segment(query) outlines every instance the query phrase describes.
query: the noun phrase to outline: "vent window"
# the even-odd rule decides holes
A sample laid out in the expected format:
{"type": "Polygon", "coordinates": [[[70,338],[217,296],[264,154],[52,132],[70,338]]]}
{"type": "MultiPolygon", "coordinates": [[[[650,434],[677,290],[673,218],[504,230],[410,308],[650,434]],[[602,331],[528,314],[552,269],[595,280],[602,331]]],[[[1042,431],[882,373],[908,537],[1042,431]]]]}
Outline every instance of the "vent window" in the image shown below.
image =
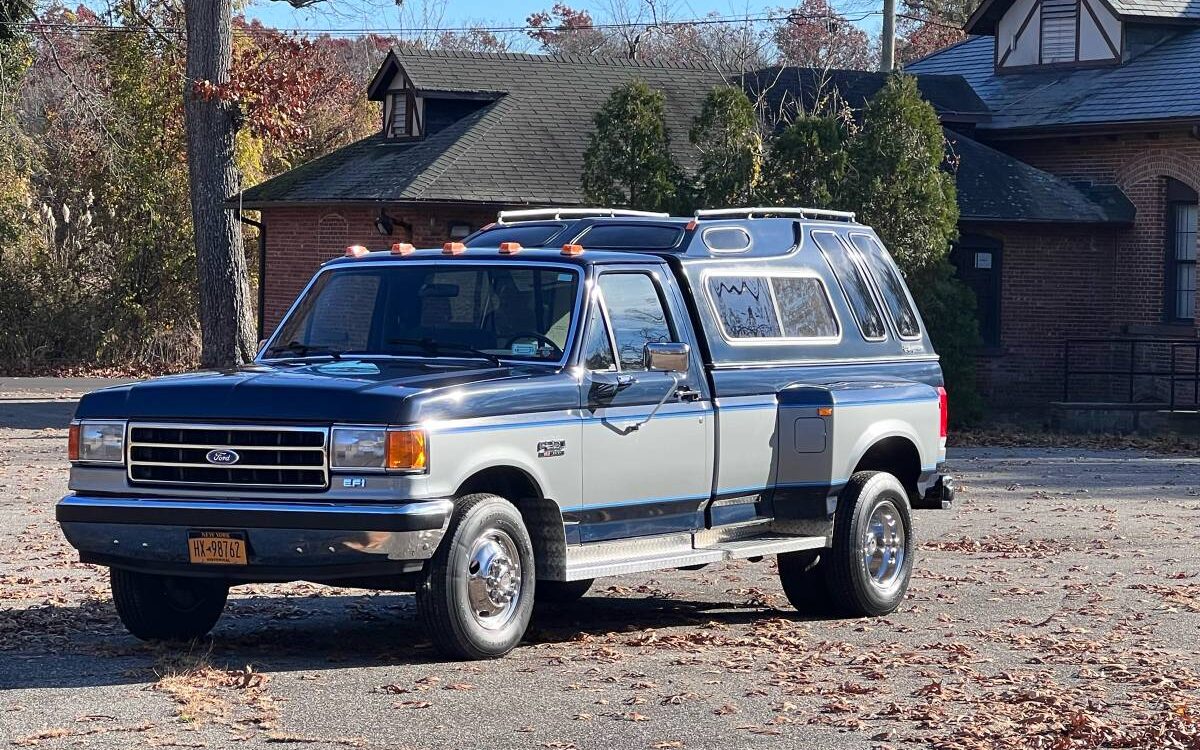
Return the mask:
{"type": "Polygon", "coordinates": [[[1078,0],[1042,0],[1041,9],[1041,63],[1075,62],[1077,57],[1078,0]]]}

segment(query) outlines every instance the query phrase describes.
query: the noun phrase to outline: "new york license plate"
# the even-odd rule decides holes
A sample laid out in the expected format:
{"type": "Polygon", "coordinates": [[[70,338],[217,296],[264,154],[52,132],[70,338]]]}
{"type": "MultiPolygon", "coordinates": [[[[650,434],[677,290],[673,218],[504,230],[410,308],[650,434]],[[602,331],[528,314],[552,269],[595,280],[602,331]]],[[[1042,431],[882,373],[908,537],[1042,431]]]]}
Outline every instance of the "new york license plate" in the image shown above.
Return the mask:
{"type": "Polygon", "coordinates": [[[188,541],[190,562],[196,564],[225,565],[248,565],[246,536],[244,531],[189,530],[188,541]]]}

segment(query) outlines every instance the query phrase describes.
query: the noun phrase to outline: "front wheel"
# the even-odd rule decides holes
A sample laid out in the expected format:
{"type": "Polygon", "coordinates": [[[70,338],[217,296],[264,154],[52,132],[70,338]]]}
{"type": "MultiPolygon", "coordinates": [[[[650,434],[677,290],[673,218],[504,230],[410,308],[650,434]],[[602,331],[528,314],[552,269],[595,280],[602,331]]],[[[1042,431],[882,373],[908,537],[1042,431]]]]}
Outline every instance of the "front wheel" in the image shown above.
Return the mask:
{"type": "Polygon", "coordinates": [[[228,585],[221,581],[204,578],[158,575],[113,568],[110,572],[110,582],[114,603],[121,621],[131,634],[142,640],[188,640],[204,636],[213,628],[223,611],[228,597],[228,585]]]}
{"type": "Polygon", "coordinates": [[[529,623],[534,602],[535,574],[532,544],[519,512],[511,503],[495,495],[477,494],[459,498],[443,542],[427,564],[423,580],[416,593],[416,602],[421,619],[437,651],[453,658],[476,659],[495,658],[508,653],[520,642],[529,623]]]}
{"type": "Polygon", "coordinates": [[[893,475],[883,472],[864,471],[853,474],[840,495],[835,519],[832,549],[822,553],[820,567],[824,568],[825,581],[833,606],[846,615],[857,617],[886,615],[896,610],[907,592],[913,564],[914,544],[910,511],[905,489],[893,475]]]}

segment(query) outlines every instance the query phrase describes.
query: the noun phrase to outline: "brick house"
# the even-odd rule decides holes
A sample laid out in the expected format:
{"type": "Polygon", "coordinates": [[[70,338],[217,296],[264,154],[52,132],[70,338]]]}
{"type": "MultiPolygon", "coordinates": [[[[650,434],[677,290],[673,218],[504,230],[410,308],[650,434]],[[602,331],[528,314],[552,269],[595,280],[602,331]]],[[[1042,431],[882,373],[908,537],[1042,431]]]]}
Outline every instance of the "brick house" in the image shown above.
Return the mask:
{"type": "MultiPolygon", "coordinates": [[[[740,84],[775,113],[810,105],[819,92],[835,88],[851,107],[858,107],[886,82],[883,73],[773,68],[730,78],[708,68],[568,56],[397,51],[389,55],[369,87],[370,99],[381,102],[381,129],[377,134],[244,191],[241,207],[261,210],[266,239],[262,316],[269,332],[318,265],[351,244],[386,245],[400,240],[427,246],[460,236],[493,220],[498,209],[525,206],[583,206],[579,177],[594,113],[615,87],[635,76],[664,92],[673,153],[685,169],[696,161],[686,135],[707,91],[726,82],[740,84]]],[[[1003,77],[1095,75],[1100,68],[1059,67],[999,74],[991,68],[991,37],[978,37],[913,66],[921,92],[939,114],[955,156],[962,240],[953,253],[962,275],[977,291],[986,344],[980,381],[996,402],[1050,400],[1061,391],[1061,338],[1074,332],[1121,331],[1148,335],[1167,325],[1173,332],[1187,327],[1162,321],[1163,247],[1168,195],[1147,173],[1164,174],[1194,189],[1198,172],[1148,161],[1124,171],[1098,171],[1079,133],[1021,140],[1013,137],[1037,117],[1014,118],[997,93],[1006,87],[985,82],[1003,77]],[[1143,259],[1156,252],[1157,270],[1121,266],[1122,255],[1137,251],[1143,259]],[[1154,286],[1156,308],[1142,298],[1154,286]]],[[[1129,147],[1170,162],[1176,153],[1200,154],[1185,124],[1172,129],[1134,130],[1135,135],[1096,134],[1122,165],[1129,147]]],[[[1139,63],[1111,62],[1108,69],[1123,70],[1139,63]]]]}
{"type": "MultiPolygon", "coordinates": [[[[1127,198],[1134,210],[1128,221],[1108,224],[964,221],[955,257],[960,273],[978,290],[988,346],[980,362],[985,389],[997,401],[1035,402],[1064,398],[1063,341],[1076,336],[1121,339],[1110,343],[1072,343],[1072,364],[1083,368],[1144,371],[1169,369],[1174,355],[1179,370],[1195,371],[1195,344],[1181,345],[1172,355],[1169,341],[1195,341],[1200,333],[1196,316],[1197,196],[1200,186],[1200,0],[985,0],[966,25],[970,38],[907,67],[913,74],[960,74],[987,106],[991,116],[969,126],[952,125],[951,142],[959,133],[1092,193],[1111,191],[1101,202],[1127,198]]],[[[1146,375],[1132,378],[1082,375],[1071,378],[1070,400],[1164,401],[1170,396],[1165,378],[1146,375]]],[[[1194,382],[1178,383],[1176,397],[1192,404],[1194,382]]]]}

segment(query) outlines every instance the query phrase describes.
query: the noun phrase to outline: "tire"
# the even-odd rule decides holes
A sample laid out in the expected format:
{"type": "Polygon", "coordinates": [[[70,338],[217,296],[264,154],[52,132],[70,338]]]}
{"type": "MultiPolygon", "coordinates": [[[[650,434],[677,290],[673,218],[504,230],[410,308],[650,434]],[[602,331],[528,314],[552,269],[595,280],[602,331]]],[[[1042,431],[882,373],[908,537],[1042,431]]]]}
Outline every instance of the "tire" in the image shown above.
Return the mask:
{"type": "Polygon", "coordinates": [[[590,589],[594,583],[594,578],[567,582],[543,580],[538,581],[537,586],[536,602],[541,604],[562,605],[574,603],[584,596],[590,589]]]}
{"type": "Polygon", "coordinates": [[[225,582],[213,579],[149,574],[114,568],[110,572],[110,582],[113,598],[119,617],[129,633],[142,640],[189,640],[202,637],[210,632],[220,617],[226,604],[229,587],[225,582]]]}
{"type": "Polygon", "coordinates": [[[777,559],[779,576],[782,587],[789,602],[799,613],[815,615],[825,615],[831,612],[831,603],[823,564],[822,551],[806,550],[779,554],[777,559]]]}
{"type": "Polygon", "coordinates": [[[907,494],[900,482],[889,473],[864,471],[853,474],[840,496],[835,518],[832,549],[822,554],[826,586],[833,606],[840,613],[852,617],[881,616],[895,611],[903,600],[909,586],[915,546],[907,494]],[[867,549],[879,550],[868,559],[867,549]]]}
{"type": "Polygon", "coordinates": [[[428,563],[415,596],[420,618],[436,649],[447,657],[461,659],[488,659],[503,656],[519,644],[529,623],[534,603],[536,582],[532,544],[519,512],[505,499],[489,494],[472,494],[458,499],[444,540],[428,563]]]}

